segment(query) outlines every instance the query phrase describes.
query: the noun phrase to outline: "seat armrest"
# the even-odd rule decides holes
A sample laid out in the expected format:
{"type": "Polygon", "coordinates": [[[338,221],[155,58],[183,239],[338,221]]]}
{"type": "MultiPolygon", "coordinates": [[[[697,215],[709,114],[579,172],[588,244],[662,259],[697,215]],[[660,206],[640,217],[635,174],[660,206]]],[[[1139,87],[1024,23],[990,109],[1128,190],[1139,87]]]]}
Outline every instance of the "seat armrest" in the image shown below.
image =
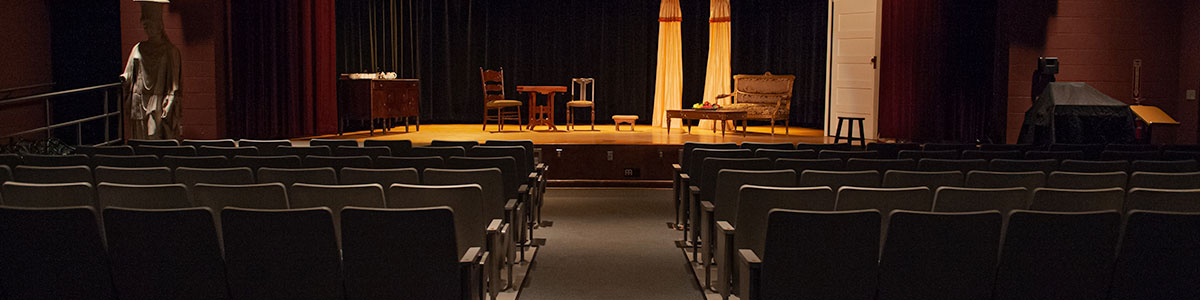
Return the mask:
{"type": "Polygon", "coordinates": [[[489,224],[486,229],[488,233],[495,233],[500,231],[502,226],[505,222],[501,219],[493,219],[489,224]]]}
{"type": "Polygon", "coordinates": [[[738,249],[738,262],[739,274],[743,274],[739,278],[739,288],[742,294],[741,299],[759,299],[759,285],[761,273],[761,268],[762,260],[750,249],[738,249]]]}
{"type": "Polygon", "coordinates": [[[539,163],[535,165],[535,170],[537,170],[540,172],[544,171],[547,169],[547,165],[544,163],[539,163]]]}
{"type": "Polygon", "coordinates": [[[459,260],[459,264],[473,264],[477,262],[484,257],[484,253],[480,247],[470,247],[459,260]]]}
{"type": "Polygon", "coordinates": [[[683,182],[690,182],[690,175],[689,175],[685,173],[681,173],[680,175],[679,173],[680,179],[683,182]]]}
{"type": "Polygon", "coordinates": [[[516,209],[518,199],[508,199],[504,206],[504,210],[507,211],[511,211],[516,209]]]}
{"type": "Polygon", "coordinates": [[[530,172],[527,176],[527,180],[530,182],[536,182],[536,181],[538,178],[539,174],[536,172],[530,172]]]}
{"type": "Polygon", "coordinates": [[[717,95],[717,99],[733,97],[733,94],[719,94],[721,95],[717,95]]]}
{"type": "Polygon", "coordinates": [[[694,199],[699,199],[699,196],[701,192],[700,187],[696,186],[689,186],[689,190],[694,199]]]}
{"type": "Polygon", "coordinates": [[[527,194],[528,194],[530,189],[528,184],[521,184],[518,188],[517,193],[522,195],[527,194]]]}
{"type": "Polygon", "coordinates": [[[728,221],[717,221],[716,224],[717,230],[718,230],[727,234],[731,234],[735,232],[735,227],[731,225],[728,221]]]}
{"type": "Polygon", "coordinates": [[[706,212],[710,213],[715,211],[715,207],[711,202],[707,201],[701,201],[700,204],[703,210],[706,212]]]}

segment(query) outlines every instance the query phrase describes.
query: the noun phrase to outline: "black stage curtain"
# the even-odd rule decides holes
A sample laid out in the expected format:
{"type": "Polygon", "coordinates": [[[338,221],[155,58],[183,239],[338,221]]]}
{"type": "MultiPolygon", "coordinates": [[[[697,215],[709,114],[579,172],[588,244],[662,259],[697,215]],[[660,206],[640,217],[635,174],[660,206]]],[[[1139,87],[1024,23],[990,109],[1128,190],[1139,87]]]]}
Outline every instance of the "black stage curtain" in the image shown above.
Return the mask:
{"type": "MultiPolygon", "coordinates": [[[[612,114],[638,114],[643,124],[651,122],[657,53],[659,1],[631,0],[603,1],[551,0],[505,1],[457,0],[340,0],[338,6],[339,72],[397,72],[402,76],[422,79],[422,122],[475,123],[482,121],[483,111],[479,68],[504,69],[507,98],[528,102],[528,97],[515,91],[517,85],[569,85],[572,77],[595,77],[598,121],[609,124],[612,114]],[[372,64],[370,49],[376,49],[372,64]],[[369,37],[376,35],[374,46],[369,37]]],[[[792,118],[793,124],[819,125],[823,112],[826,9],[824,0],[748,0],[733,6],[733,74],[769,72],[798,75],[792,118]]],[[[684,85],[683,102],[687,107],[702,96],[707,56],[708,0],[684,0],[682,32],[684,85]]],[[[565,122],[565,96],[558,95],[555,116],[559,123],[565,122]]],[[[582,110],[578,110],[581,121],[587,119],[582,110]]]]}

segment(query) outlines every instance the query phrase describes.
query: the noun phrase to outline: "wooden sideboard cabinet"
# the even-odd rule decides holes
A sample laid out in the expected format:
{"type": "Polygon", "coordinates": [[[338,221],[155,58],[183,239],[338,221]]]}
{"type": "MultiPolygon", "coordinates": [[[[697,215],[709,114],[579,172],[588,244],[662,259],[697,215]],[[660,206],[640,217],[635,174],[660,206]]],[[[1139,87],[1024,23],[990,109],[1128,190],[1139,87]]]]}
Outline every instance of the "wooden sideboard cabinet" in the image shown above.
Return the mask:
{"type": "Polygon", "coordinates": [[[392,127],[392,122],[396,119],[403,118],[406,133],[408,131],[410,118],[415,121],[416,130],[419,131],[419,103],[420,95],[419,91],[420,83],[419,79],[343,79],[338,80],[338,105],[339,109],[338,134],[343,134],[345,125],[352,120],[367,121],[370,125],[371,135],[375,131],[375,121],[382,119],[383,125],[382,130],[386,132],[392,127]]]}

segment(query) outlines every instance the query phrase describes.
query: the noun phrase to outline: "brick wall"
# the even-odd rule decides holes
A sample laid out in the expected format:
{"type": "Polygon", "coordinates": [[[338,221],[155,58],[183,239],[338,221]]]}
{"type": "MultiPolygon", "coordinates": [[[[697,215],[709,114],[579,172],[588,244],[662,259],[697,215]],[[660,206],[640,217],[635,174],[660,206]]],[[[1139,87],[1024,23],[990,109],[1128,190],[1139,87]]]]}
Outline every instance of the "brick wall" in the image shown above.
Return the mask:
{"type": "MultiPolygon", "coordinates": [[[[165,8],[164,17],[164,27],[169,38],[180,51],[182,64],[183,93],[182,98],[184,137],[194,139],[212,139],[225,137],[225,104],[227,85],[225,49],[225,1],[174,1],[165,8]]],[[[146,38],[140,23],[141,5],[132,1],[121,1],[121,25],[123,58],[127,58],[133,46],[146,38]]]]}
{"type": "MultiPolygon", "coordinates": [[[[0,29],[0,41],[4,41],[4,46],[0,46],[0,85],[0,89],[4,89],[52,82],[51,40],[49,16],[46,3],[42,1],[13,1],[0,10],[0,29]]],[[[0,107],[0,136],[37,127],[45,124],[45,115],[44,106],[39,101],[23,105],[0,107]]],[[[39,92],[47,92],[49,87],[20,93],[24,95],[39,92]]],[[[44,137],[43,133],[36,137],[44,137]]]]}
{"type": "Polygon", "coordinates": [[[1016,42],[1009,46],[1009,69],[1007,135],[1008,143],[1016,142],[1025,112],[1031,106],[1030,89],[1032,72],[1036,69],[1036,57],[1041,56],[1060,57],[1062,71],[1057,77],[1058,81],[1073,82],[1085,82],[1112,97],[1132,104],[1132,63],[1134,59],[1143,59],[1141,92],[1144,104],[1158,106],[1185,123],[1177,130],[1163,130],[1154,132],[1156,142],[1194,141],[1196,129],[1195,103],[1183,103],[1180,88],[1180,68],[1181,48],[1181,34],[1182,4],[1193,0],[1169,0],[1147,1],[1121,0],[1057,0],[1057,12],[1050,17],[1044,29],[1045,40],[1043,44],[1016,42]]]}

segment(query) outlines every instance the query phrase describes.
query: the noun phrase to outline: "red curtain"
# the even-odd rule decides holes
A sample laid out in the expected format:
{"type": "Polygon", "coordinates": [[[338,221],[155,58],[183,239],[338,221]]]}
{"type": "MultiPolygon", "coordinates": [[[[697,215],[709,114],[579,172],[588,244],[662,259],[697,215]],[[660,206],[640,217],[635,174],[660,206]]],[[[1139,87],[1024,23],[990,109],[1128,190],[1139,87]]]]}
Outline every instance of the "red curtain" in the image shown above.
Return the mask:
{"type": "Polygon", "coordinates": [[[998,57],[1007,57],[1006,53],[997,52],[996,17],[997,9],[996,0],[964,1],[948,0],[883,1],[880,64],[879,134],[884,138],[918,141],[1003,141],[1005,111],[1004,98],[996,95],[997,80],[1007,80],[1005,74],[995,75],[998,57]]]}
{"type": "Polygon", "coordinates": [[[226,107],[229,136],[236,138],[292,138],[337,132],[336,81],[336,42],[334,16],[334,0],[231,0],[229,28],[230,97],[226,107]]]}

